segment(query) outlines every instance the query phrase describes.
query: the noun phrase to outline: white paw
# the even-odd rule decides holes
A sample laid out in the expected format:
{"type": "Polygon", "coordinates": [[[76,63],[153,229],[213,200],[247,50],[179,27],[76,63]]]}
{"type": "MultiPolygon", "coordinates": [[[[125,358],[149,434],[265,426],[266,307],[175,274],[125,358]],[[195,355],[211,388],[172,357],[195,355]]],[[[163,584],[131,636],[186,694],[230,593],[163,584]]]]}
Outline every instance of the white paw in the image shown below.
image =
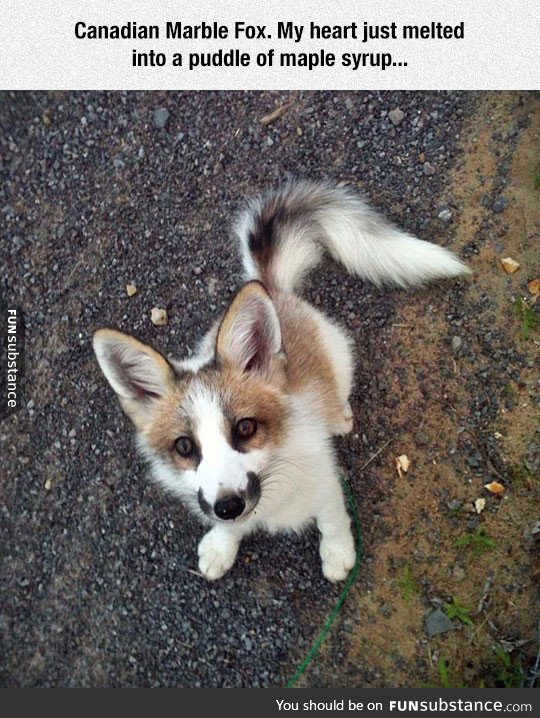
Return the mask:
{"type": "Polygon", "coordinates": [[[356,555],[353,537],[349,531],[337,537],[329,538],[322,537],[320,547],[320,554],[322,561],[322,570],[326,579],[332,582],[340,581],[345,579],[355,563],[356,555]]]}
{"type": "Polygon", "coordinates": [[[238,550],[239,542],[212,528],[202,539],[199,544],[198,549],[199,560],[198,564],[199,570],[204,576],[208,580],[212,581],[221,578],[232,566],[235,560],[238,550]]]}

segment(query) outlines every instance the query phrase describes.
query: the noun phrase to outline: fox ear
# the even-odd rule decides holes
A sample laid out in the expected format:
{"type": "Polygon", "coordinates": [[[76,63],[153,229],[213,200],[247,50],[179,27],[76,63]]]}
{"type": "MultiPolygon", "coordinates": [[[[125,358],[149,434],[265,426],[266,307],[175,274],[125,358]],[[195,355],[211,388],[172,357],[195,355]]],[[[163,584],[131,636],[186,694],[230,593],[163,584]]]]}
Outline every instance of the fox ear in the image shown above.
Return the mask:
{"type": "Polygon", "coordinates": [[[243,371],[253,371],[264,375],[268,374],[271,362],[281,349],[281,330],[275,307],[269,295],[262,284],[254,281],[244,285],[234,298],[219,328],[216,347],[216,356],[221,363],[243,371]]]}
{"type": "Polygon", "coordinates": [[[136,425],[140,425],[153,402],[168,393],[174,381],[174,371],[166,359],[157,351],[128,335],[110,329],[100,329],[93,336],[93,346],[98,362],[106,378],[118,396],[123,408],[136,425]]]}

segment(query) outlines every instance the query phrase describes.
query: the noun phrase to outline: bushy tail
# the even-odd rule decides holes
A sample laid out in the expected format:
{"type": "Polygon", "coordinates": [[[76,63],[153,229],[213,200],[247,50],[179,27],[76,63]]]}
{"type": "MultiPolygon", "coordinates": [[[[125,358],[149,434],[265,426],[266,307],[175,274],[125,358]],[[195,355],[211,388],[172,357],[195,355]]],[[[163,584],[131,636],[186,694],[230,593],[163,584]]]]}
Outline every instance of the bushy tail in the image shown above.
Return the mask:
{"type": "Polygon", "coordinates": [[[306,274],[320,262],[325,250],[350,272],[377,285],[392,284],[402,287],[416,285],[429,280],[466,274],[470,271],[463,262],[448,250],[410,235],[394,226],[368,206],[350,190],[321,183],[293,181],[252,200],[238,218],[235,228],[242,250],[242,257],[247,279],[260,279],[269,289],[292,291],[299,286],[306,274]]]}

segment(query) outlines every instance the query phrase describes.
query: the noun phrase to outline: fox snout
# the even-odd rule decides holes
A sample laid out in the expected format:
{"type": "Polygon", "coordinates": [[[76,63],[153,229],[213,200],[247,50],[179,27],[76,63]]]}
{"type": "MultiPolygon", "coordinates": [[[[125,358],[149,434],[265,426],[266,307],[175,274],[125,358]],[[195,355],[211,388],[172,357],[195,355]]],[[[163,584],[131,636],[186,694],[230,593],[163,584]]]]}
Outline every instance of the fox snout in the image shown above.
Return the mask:
{"type": "Polygon", "coordinates": [[[237,490],[233,491],[224,489],[218,495],[213,505],[206,500],[202,486],[198,492],[198,499],[199,505],[204,514],[211,518],[217,518],[223,521],[232,521],[252,511],[258,503],[261,493],[260,479],[255,472],[247,472],[247,486],[245,490],[237,490]]]}

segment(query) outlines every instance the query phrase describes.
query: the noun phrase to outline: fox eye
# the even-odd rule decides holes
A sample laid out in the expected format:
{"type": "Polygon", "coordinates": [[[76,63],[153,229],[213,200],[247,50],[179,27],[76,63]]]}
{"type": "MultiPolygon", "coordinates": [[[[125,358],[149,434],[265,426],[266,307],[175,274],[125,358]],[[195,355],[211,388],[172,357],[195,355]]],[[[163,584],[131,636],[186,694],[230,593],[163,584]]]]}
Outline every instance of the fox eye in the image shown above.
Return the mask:
{"type": "Polygon", "coordinates": [[[175,448],[178,454],[183,457],[190,457],[194,452],[194,446],[192,440],[187,437],[183,436],[177,439],[175,443],[175,448]]]}
{"type": "Polygon", "coordinates": [[[236,432],[238,437],[242,439],[248,439],[256,433],[257,429],[257,422],[253,419],[249,418],[245,418],[237,422],[236,428],[236,432]]]}

